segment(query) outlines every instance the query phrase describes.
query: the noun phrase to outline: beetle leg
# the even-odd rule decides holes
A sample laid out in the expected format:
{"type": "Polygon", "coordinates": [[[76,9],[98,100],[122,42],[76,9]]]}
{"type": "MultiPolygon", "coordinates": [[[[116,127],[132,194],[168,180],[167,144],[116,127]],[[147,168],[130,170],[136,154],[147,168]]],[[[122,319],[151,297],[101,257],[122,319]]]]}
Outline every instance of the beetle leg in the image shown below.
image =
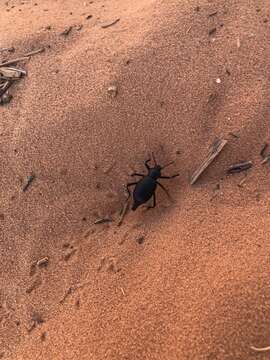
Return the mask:
{"type": "Polygon", "coordinates": [[[130,176],[137,176],[144,177],[145,175],[138,173],[135,172],[135,173],[130,174],[130,176]]]}
{"type": "Polygon", "coordinates": [[[128,196],[127,201],[131,195],[129,188],[129,187],[137,184],[137,182],[131,182],[133,183],[129,183],[126,185],[127,193],[128,191],[128,196]]]}
{"type": "Polygon", "coordinates": [[[166,194],[171,201],[171,197],[169,193],[165,187],[160,183],[157,181],[157,183],[163,190],[166,194]]]}
{"type": "Polygon", "coordinates": [[[174,174],[176,175],[168,176],[161,176],[158,178],[165,179],[171,179],[179,176],[181,174],[174,174]]]}
{"type": "Polygon", "coordinates": [[[148,164],[151,160],[152,159],[150,159],[149,159],[145,161],[144,164],[148,171],[150,168],[148,164]]]}

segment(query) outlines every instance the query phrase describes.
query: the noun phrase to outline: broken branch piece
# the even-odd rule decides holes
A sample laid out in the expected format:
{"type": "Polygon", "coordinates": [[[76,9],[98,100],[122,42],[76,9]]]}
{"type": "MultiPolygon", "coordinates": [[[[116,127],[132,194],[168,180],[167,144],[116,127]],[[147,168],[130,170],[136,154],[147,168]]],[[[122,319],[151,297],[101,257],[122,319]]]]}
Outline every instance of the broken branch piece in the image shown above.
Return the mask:
{"type": "Polygon", "coordinates": [[[193,174],[191,178],[190,183],[192,185],[196,182],[201,175],[208,167],[218,155],[226,144],[227,144],[227,140],[223,139],[220,139],[216,141],[215,142],[210,149],[207,155],[200,166],[199,167],[193,174]]]}
{"type": "Polygon", "coordinates": [[[252,161],[247,161],[245,162],[240,163],[232,165],[231,165],[227,171],[228,174],[232,174],[237,173],[250,169],[253,165],[252,161]]]}

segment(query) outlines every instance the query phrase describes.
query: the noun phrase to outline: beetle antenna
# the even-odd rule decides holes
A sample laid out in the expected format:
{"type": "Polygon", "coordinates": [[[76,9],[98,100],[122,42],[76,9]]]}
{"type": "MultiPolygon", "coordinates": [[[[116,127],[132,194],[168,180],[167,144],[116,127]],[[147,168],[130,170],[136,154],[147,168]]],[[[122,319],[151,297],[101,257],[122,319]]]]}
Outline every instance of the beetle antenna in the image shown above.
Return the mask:
{"type": "Polygon", "coordinates": [[[161,167],[163,168],[160,169],[163,169],[169,166],[170,165],[175,163],[175,161],[172,161],[168,163],[161,167]]]}
{"type": "Polygon", "coordinates": [[[155,166],[157,166],[157,163],[153,152],[152,151],[152,156],[154,163],[155,166]]]}

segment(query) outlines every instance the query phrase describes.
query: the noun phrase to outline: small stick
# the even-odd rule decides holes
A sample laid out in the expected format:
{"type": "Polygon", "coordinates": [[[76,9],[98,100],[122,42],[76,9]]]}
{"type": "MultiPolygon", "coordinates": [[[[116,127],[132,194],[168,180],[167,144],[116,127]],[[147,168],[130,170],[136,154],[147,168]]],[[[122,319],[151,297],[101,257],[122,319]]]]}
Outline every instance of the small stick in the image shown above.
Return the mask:
{"type": "Polygon", "coordinates": [[[125,216],[129,207],[129,203],[130,202],[126,201],[121,211],[120,216],[118,221],[117,226],[121,226],[121,225],[123,222],[125,216]]]}
{"type": "Polygon", "coordinates": [[[213,161],[218,155],[226,144],[227,144],[227,140],[223,139],[219,140],[217,140],[212,146],[206,157],[203,161],[202,163],[199,167],[193,174],[191,178],[190,184],[193,185],[198,179],[201,175],[206,169],[213,161]]]}
{"type": "Polygon", "coordinates": [[[190,31],[192,27],[193,26],[189,26],[186,32],[187,35],[190,31]]]}
{"type": "Polygon", "coordinates": [[[270,155],[268,155],[262,160],[261,164],[264,164],[270,160],[270,155]]]}
{"type": "Polygon", "coordinates": [[[235,138],[239,139],[240,138],[239,134],[231,132],[229,132],[229,136],[230,135],[235,138]]]}
{"type": "Polygon", "coordinates": [[[269,145],[268,143],[265,143],[262,148],[260,152],[260,155],[264,160],[266,156],[265,153],[265,152],[269,145]]]}
{"type": "Polygon", "coordinates": [[[71,31],[73,28],[73,26],[69,26],[68,28],[63,31],[60,35],[64,36],[68,36],[71,31]]]}
{"type": "Polygon", "coordinates": [[[0,67],[9,65],[22,61],[28,60],[30,58],[28,57],[25,56],[11,60],[5,62],[0,64],[0,67]]]}
{"type": "Polygon", "coordinates": [[[22,191],[25,192],[26,192],[26,191],[29,187],[35,178],[35,175],[34,174],[30,175],[27,179],[27,182],[26,183],[23,187],[22,191]]]}
{"type": "Polygon", "coordinates": [[[216,15],[217,15],[218,11],[216,11],[211,13],[207,16],[209,17],[212,17],[216,15]]]}
{"type": "Polygon", "coordinates": [[[270,346],[265,347],[263,348],[259,348],[252,346],[250,348],[255,351],[259,352],[263,352],[270,351],[270,346]]]}
{"type": "Polygon", "coordinates": [[[120,287],[120,289],[124,297],[126,295],[122,287],[120,287]]]}
{"type": "Polygon", "coordinates": [[[45,48],[43,47],[41,48],[40,48],[36,50],[34,50],[23,55],[26,57],[27,57],[41,53],[45,51],[45,48]]]}
{"type": "Polygon", "coordinates": [[[260,154],[263,159],[261,163],[262,164],[264,164],[269,161],[270,157],[269,153],[267,156],[265,153],[269,145],[268,143],[265,143],[263,147],[260,152],[260,154]]]}
{"type": "Polygon", "coordinates": [[[108,218],[100,218],[102,219],[98,219],[94,222],[95,226],[97,224],[101,224],[105,223],[112,222],[112,219],[108,218]]]}
{"type": "Polygon", "coordinates": [[[4,51],[13,52],[15,51],[15,48],[14,47],[10,47],[8,48],[2,48],[1,47],[0,52],[6,52],[4,51]]]}
{"type": "Polygon", "coordinates": [[[245,175],[244,177],[238,184],[237,183],[238,187],[243,187],[243,185],[245,182],[247,177],[245,173],[245,175]]]}
{"type": "Polygon", "coordinates": [[[64,296],[60,301],[60,304],[63,304],[67,298],[68,296],[69,298],[69,294],[70,296],[74,290],[72,287],[69,287],[64,296]]]}
{"type": "Polygon", "coordinates": [[[252,161],[246,161],[241,163],[235,164],[229,167],[229,169],[227,171],[228,174],[232,174],[237,173],[250,169],[253,165],[252,161]]]}
{"type": "Polygon", "coordinates": [[[48,257],[44,257],[44,258],[39,259],[36,264],[38,267],[47,267],[48,263],[49,263],[49,259],[48,257]]]}
{"type": "Polygon", "coordinates": [[[109,23],[106,23],[100,26],[103,28],[104,28],[104,29],[114,25],[121,20],[119,19],[121,18],[117,18],[117,19],[109,23]]]}
{"type": "Polygon", "coordinates": [[[12,60],[10,60],[0,64],[0,67],[9,65],[22,61],[28,60],[31,56],[42,52],[46,50],[45,49],[44,47],[27,53],[23,56],[12,60]]]}

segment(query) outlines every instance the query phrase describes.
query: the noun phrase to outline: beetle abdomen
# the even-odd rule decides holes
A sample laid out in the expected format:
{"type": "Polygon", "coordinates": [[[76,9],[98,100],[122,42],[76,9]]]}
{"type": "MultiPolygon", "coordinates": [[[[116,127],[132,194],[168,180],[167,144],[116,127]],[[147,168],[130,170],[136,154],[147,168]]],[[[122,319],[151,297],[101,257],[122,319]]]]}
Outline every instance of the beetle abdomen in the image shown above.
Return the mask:
{"type": "Polygon", "coordinates": [[[150,177],[146,177],[140,181],[136,186],[133,193],[134,205],[138,205],[136,207],[148,201],[153,195],[156,189],[157,184],[155,180],[154,180],[150,177]]]}

